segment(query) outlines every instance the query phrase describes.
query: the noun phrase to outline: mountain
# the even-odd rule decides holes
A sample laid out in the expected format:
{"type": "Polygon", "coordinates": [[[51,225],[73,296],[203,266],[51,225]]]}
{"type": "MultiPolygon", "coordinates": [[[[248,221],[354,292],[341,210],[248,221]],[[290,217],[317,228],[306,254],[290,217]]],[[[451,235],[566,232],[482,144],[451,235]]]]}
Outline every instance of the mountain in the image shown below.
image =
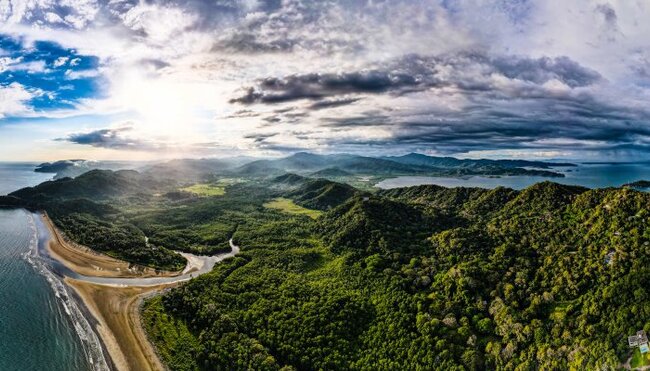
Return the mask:
{"type": "Polygon", "coordinates": [[[625,184],[622,186],[625,187],[639,189],[643,189],[650,188],[650,181],[646,180],[641,180],[637,181],[625,184]]]}
{"type": "Polygon", "coordinates": [[[446,168],[456,168],[460,167],[469,168],[487,168],[491,167],[500,168],[521,168],[526,167],[543,169],[547,169],[553,167],[572,167],[577,165],[569,163],[557,163],[536,161],[518,160],[463,159],[459,159],[452,157],[440,157],[428,156],[423,154],[413,153],[401,156],[387,157],[382,158],[405,164],[437,167],[446,168]]]}
{"type": "Polygon", "coordinates": [[[49,162],[43,163],[37,166],[37,168],[33,171],[43,173],[56,173],[61,172],[71,167],[77,167],[87,162],[80,159],[74,160],[62,160],[50,163],[49,162]]]}
{"type": "MultiPolygon", "coordinates": [[[[376,253],[387,253],[407,250],[422,231],[432,227],[432,223],[421,210],[402,202],[378,197],[355,197],[328,213],[319,223],[319,230],[324,239],[333,250],[338,252],[349,250],[361,255],[376,253]]],[[[418,238],[425,238],[421,234],[418,238]]]]}
{"type": "Polygon", "coordinates": [[[424,172],[429,169],[417,166],[401,164],[386,160],[376,158],[345,154],[327,155],[319,155],[310,153],[300,152],[285,158],[270,160],[258,160],[245,165],[237,169],[236,172],[243,175],[268,175],[271,173],[276,173],[293,172],[301,174],[309,174],[330,168],[335,167],[342,171],[357,174],[395,174],[420,172],[424,172]]]}
{"type": "Polygon", "coordinates": [[[309,176],[311,177],[320,178],[328,178],[345,177],[353,175],[353,173],[343,170],[337,167],[330,167],[332,168],[328,168],[320,170],[310,174],[309,176]]]}
{"type": "Polygon", "coordinates": [[[310,179],[296,174],[288,173],[277,177],[273,179],[271,183],[275,186],[288,187],[294,188],[304,184],[310,179]]]}
{"type": "Polygon", "coordinates": [[[329,210],[346,202],[353,197],[362,195],[364,193],[349,185],[330,181],[326,179],[314,179],[304,178],[300,179],[293,176],[282,178],[276,178],[276,180],[286,184],[292,183],[293,188],[284,195],[292,199],[298,204],[310,209],[329,210]]]}
{"type": "MultiPolygon", "coordinates": [[[[149,328],[161,349],[172,349],[167,364],[183,364],[185,369],[218,369],[240,364],[251,369],[328,369],[471,370],[530,369],[569,370],[616,369],[632,356],[625,337],[647,326],[650,233],[647,222],[650,194],[627,189],[587,189],[546,182],[522,190],[465,188],[457,189],[429,186],[383,191],[371,196],[354,196],[313,220],[259,222],[238,224],[238,238],[245,238],[245,255],[223,262],[214,273],[165,293],[155,305],[147,304],[149,328]],[[182,344],[176,339],[179,333],[189,334],[182,344]]],[[[309,182],[293,175],[281,180],[294,185],[309,182]]]]}
{"type": "Polygon", "coordinates": [[[178,159],[146,166],[141,171],[145,174],[158,179],[173,179],[185,183],[190,183],[196,181],[208,181],[214,179],[216,175],[221,174],[221,175],[234,168],[241,165],[243,159],[237,158],[232,159],[178,159]]]}
{"type": "Polygon", "coordinates": [[[107,161],[92,161],[80,159],[73,159],[71,160],[62,160],[54,162],[48,162],[38,165],[34,170],[35,172],[44,173],[50,173],[55,174],[54,179],[60,179],[68,177],[73,178],[78,176],[91,170],[99,169],[108,170],[114,170],[133,169],[139,165],[135,162],[107,161]]]}
{"type": "Polygon", "coordinates": [[[157,180],[132,170],[120,170],[116,171],[108,170],[92,170],[74,178],[65,178],[57,180],[44,182],[39,185],[22,189],[11,193],[10,196],[16,197],[28,200],[33,200],[41,197],[45,197],[51,199],[63,199],[86,198],[96,200],[143,192],[149,192],[155,188],[165,186],[167,182],[157,180]]]}
{"type": "Polygon", "coordinates": [[[160,269],[181,269],[185,260],[170,249],[199,253],[220,251],[231,237],[242,246],[242,254],[217,264],[212,272],[144,302],[143,324],[160,350],[165,363],[175,369],[211,370],[218,369],[471,369],[616,369],[632,355],[624,337],[646,327],[650,309],[647,282],[650,276],[650,229],[648,225],[650,194],[627,188],[593,189],[543,182],[519,191],[509,189],[449,188],[429,185],[365,193],[345,184],[288,173],[265,181],[255,179],[228,185],[224,195],[171,202],[164,197],[147,197],[154,189],[176,189],[177,181],[131,171],[93,170],[80,176],[44,183],[0,199],[0,205],[12,206],[35,199],[70,239],[121,259],[160,269]],[[316,220],[263,206],[276,197],[292,198],[299,205],[324,211],[316,220]]]}
{"type": "MultiPolygon", "coordinates": [[[[287,172],[320,177],[340,177],[356,175],[392,176],[407,175],[427,175],[450,176],[477,175],[535,175],[562,178],[563,174],[543,169],[558,165],[556,164],[538,162],[505,160],[501,161],[491,160],[461,160],[449,157],[445,158],[432,157],[419,154],[414,154],[398,157],[383,157],[379,158],[345,154],[323,155],[301,152],[284,158],[276,159],[269,159],[254,161],[233,170],[237,174],[244,176],[262,176],[275,175],[287,172]],[[527,169],[522,166],[536,167],[539,169],[527,169]]],[[[559,166],[571,166],[571,164],[559,164],[559,166]]]]}

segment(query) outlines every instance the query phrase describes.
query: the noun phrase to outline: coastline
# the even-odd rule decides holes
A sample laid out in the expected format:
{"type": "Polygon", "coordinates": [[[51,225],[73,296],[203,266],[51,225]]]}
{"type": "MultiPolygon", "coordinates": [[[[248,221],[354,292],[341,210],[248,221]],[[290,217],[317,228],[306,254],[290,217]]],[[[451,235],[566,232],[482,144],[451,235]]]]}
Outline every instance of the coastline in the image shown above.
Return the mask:
{"type": "Polygon", "coordinates": [[[117,370],[152,371],[166,369],[158,356],[153,344],[149,340],[141,324],[140,311],[141,303],[145,296],[154,295],[166,288],[172,287],[177,284],[171,284],[147,287],[134,286],[130,287],[121,287],[101,285],[85,282],[65,277],[65,283],[73,289],[83,305],[96,321],[94,328],[100,338],[107,353],[113,368],[117,370]]]}
{"type": "Polygon", "coordinates": [[[129,267],[129,263],[95,252],[86,247],[67,241],[45,213],[34,213],[35,217],[39,218],[44,232],[42,244],[44,253],[78,276],[59,273],[65,286],[70,290],[71,296],[83,313],[100,344],[109,369],[142,371],[155,370],[166,370],[153,344],[149,339],[142,324],[140,311],[143,300],[162,291],[179,285],[197,275],[209,272],[216,263],[239,253],[239,247],[230,240],[231,252],[203,258],[191,254],[181,253],[187,260],[186,266],[182,271],[163,274],[154,270],[124,270],[123,267],[129,267]]]}
{"type": "Polygon", "coordinates": [[[135,278],[162,277],[174,277],[182,274],[182,271],[171,272],[165,271],[158,271],[154,269],[131,264],[126,262],[92,250],[91,249],[77,244],[66,239],[63,233],[55,226],[53,222],[46,213],[40,213],[42,219],[49,230],[52,237],[47,245],[48,254],[76,273],[87,276],[104,277],[135,278]]]}
{"type": "MultiPolygon", "coordinates": [[[[158,356],[153,344],[149,340],[141,323],[140,307],[144,298],[151,295],[155,295],[164,289],[176,286],[179,282],[148,286],[130,286],[97,284],[64,276],[63,281],[70,290],[72,295],[100,341],[108,368],[112,370],[154,371],[166,369],[158,356]]],[[[37,213],[51,234],[47,244],[47,253],[72,271],[85,276],[127,278],[177,277],[182,272],[158,272],[149,268],[130,269],[129,263],[93,251],[77,244],[67,242],[62,234],[45,213],[37,213]]],[[[203,264],[189,259],[185,271],[194,271],[203,264]]]]}

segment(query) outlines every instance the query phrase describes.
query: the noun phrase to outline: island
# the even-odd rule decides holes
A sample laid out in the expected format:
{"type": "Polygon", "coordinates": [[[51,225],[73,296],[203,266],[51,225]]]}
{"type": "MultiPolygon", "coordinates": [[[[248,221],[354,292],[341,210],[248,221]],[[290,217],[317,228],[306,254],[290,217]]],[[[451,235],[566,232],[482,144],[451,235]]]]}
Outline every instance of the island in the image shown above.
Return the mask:
{"type": "Polygon", "coordinates": [[[650,181],[646,180],[641,180],[637,181],[625,184],[622,186],[625,187],[634,188],[639,189],[650,188],[650,181]]]}

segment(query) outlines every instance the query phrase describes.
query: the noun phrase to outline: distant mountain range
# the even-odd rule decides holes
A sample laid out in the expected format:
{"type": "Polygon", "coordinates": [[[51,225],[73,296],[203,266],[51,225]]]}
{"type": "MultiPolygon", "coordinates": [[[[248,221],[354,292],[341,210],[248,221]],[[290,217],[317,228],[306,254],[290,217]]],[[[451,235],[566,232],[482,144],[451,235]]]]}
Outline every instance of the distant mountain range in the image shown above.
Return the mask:
{"type": "Polygon", "coordinates": [[[317,178],[342,178],[361,175],[368,176],[394,176],[407,175],[456,176],[483,175],[489,176],[530,175],[553,177],[563,177],[563,174],[552,170],[553,167],[577,166],[569,163],[558,163],[518,160],[459,159],[451,157],[437,157],[414,153],[401,156],[370,157],[348,154],[339,154],[323,155],[304,152],[300,152],[287,157],[276,159],[258,159],[247,157],[238,157],[219,159],[183,159],[154,163],[101,162],[81,160],[66,160],[42,164],[35,168],[35,172],[56,173],[55,180],[67,177],[75,177],[94,169],[135,169],[158,177],[183,178],[190,180],[208,179],[216,174],[233,176],[258,177],[276,176],[289,172],[317,178]]]}
{"type": "Polygon", "coordinates": [[[117,161],[95,161],[79,159],[72,159],[70,160],[62,160],[54,162],[48,162],[38,165],[34,171],[41,173],[48,173],[55,174],[54,179],[60,179],[68,177],[73,178],[92,170],[100,169],[107,170],[133,169],[141,165],[135,162],[117,161]]]}
{"type": "Polygon", "coordinates": [[[450,157],[436,157],[413,153],[404,156],[388,157],[370,157],[346,154],[323,155],[301,152],[284,158],[257,160],[244,165],[233,171],[238,174],[250,176],[259,176],[291,172],[303,175],[311,175],[327,177],[343,177],[353,175],[368,175],[387,176],[410,175],[460,176],[473,175],[534,175],[552,177],[564,177],[561,173],[549,170],[553,167],[577,166],[569,163],[557,163],[517,160],[491,160],[481,159],[477,160],[461,159],[450,157]]]}

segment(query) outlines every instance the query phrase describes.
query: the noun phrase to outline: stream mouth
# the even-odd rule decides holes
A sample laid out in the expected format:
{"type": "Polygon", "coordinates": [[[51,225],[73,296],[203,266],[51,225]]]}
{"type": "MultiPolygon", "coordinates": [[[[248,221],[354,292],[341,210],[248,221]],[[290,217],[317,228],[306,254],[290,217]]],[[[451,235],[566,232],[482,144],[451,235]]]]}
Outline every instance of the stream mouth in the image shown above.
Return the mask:
{"type": "Polygon", "coordinates": [[[181,275],[170,277],[125,278],[117,277],[101,277],[82,275],[72,270],[55,258],[50,255],[47,247],[52,236],[42,216],[38,214],[33,214],[33,218],[38,237],[38,241],[37,252],[40,258],[48,263],[53,271],[60,276],[91,283],[102,285],[107,285],[121,287],[127,287],[131,286],[146,287],[182,282],[187,281],[200,275],[210,272],[216,264],[226,259],[236,256],[240,250],[239,246],[235,245],[231,238],[229,242],[231,248],[231,252],[219,254],[212,256],[203,256],[186,253],[181,253],[188,261],[192,259],[200,262],[198,270],[188,271],[185,269],[181,275]]]}
{"type": "Polygon", "coordinates": [[[76,297],[74,291],[63,282],[66,277],[85,282],[115,287],[147,287],[184,282],[203,274],[210,272],[217,263],[234,256],[240,252],[240,248],[230,239],[229,243],[231,248],[231,252],[208,256],[202,256],[186,253],[181,253],[188,261],[188,265],[180,275],[171,277],[126,278],[112,277],[100,277],[83,275],[75,272],[49,253],[48,245],[52,237],[51,233],[42,215],[37,213],[29,213],[30,223],[34,235],[29,251],[25,253],[24,257],[38,273],[45,277],[73,324],[75,331],[80,339],[86,356],[93,371],[106,371],[110,370],[103,345],[93,327],[95,320],[93,316],[88,313],[85,307],[76,297]]]}

